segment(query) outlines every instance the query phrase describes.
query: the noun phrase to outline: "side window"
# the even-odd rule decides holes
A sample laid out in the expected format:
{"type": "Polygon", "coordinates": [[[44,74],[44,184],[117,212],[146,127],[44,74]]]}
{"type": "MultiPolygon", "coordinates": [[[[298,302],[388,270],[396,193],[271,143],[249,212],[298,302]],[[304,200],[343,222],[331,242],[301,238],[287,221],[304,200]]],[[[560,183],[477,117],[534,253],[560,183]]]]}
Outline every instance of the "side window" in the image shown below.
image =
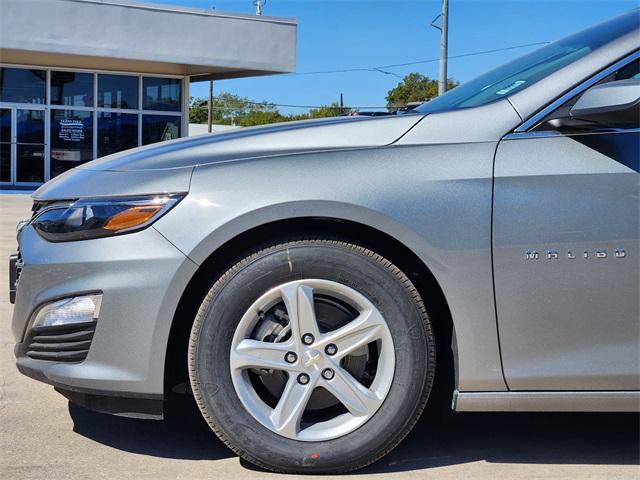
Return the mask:
{"type": "Polygon", "coordinates": [[[615,76],[614,80],[639,79],[640,79],[640,59],[637,59],[619,70],[613,75],[615,76]]]}
{"type": "Polygon", "coordinates": [[[613,129],[618,130],[636,129],[640,128],[640,59],[636,59],[603,79],[585,91],[571,99],[548,115],[534,127],[531,131],[555,131],[565,134],[609,131],[613,129]]]}

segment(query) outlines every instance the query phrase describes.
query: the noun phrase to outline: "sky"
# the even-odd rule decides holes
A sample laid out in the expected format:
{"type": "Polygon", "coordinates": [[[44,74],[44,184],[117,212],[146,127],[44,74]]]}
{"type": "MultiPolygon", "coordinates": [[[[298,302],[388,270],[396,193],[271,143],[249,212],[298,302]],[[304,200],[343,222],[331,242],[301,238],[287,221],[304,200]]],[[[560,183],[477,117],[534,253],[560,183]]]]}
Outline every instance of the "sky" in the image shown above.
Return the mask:
{"type": "MultiPolygon", "coordinates": [[[[262,15],[294,18],[298,21],[297,72],[378,66],[439,58],[440,32],[429,25],[440,12],[442,0],[267,0],[262,15]]],[[[639,6],[640,0],[449,0],[449,57],[453,56],[526,44],[552,41],[639,6]]],[[[344,96],[345,105],[363,109],[385,105],[385,95],[408,73],[416,71],[433,78],[438,78],[438,65],[436,61],[411,66],[385,69],[389,74],[374,72],[358,72],[308,75],[290,74],[215,81],[215,94],[229,92],[260,101],[265,100],[276,104],[319,105],[338,101],[341,92],[344,96]]],[[[469,80],[485,71],[526,53],[538,47],[526,47],[486,54],[449,60],[448,75],[462,82],[469,80]]],[[[254,0],[154,0],[153,2],[239,13],[255,14],[254,0]]],[[[208,82],[198,82],[191,85],[191,95],[202,98],[208,96],[208,82]]],[[[279,111],[287,113],[306,111],[300,108],[281,107],[279,111]]]]}

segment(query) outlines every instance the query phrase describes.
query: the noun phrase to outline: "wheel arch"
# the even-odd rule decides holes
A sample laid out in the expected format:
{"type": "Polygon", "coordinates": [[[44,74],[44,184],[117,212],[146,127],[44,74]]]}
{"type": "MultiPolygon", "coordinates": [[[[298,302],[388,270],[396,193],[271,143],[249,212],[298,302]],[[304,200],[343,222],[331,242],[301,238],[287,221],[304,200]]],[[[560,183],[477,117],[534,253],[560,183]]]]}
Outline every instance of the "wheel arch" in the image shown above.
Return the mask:
{"type": "Polygon", "coordinates": [[[274,240],[281,241],[303,238],[337,238],[355,243],[370,249],[390,260],[410,278],[420,293],[425,303],[435,331],[437,359],[436,376],[433,391],[443,405],[449,403],[457,380],[457,364],[454,325],[450,310],[442,288],[430,268],[406,243],[380,229],[350,219],[332,216],[297,216],[266,222],[244,230],[221,243],[206,256],[184,290],[175,312],[167,344],[164,373],[165,396],[169,397],[173,391],[183,392],[182,384],[188,391],[187,360],[187,346],[192,323],[198,308],[212,283],[237,261],[258,248],[272,244],[274,240]]]}

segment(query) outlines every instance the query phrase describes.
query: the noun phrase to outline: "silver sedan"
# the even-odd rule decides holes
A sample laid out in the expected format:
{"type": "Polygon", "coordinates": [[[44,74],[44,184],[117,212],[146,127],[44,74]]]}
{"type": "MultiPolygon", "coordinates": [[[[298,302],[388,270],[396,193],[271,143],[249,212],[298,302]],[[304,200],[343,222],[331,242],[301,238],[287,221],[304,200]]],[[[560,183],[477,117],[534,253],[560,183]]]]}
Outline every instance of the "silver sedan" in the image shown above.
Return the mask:
{"type": "Polygon", "coordinates": [[[423,411],[634,411],[640,406],[639,225],[640,91],[638,9],[548,45],[465,84],[407,114],[384,117],[353,117],[285,124],[172,141],[132,150],[87,163],[48,182],[34,194],[34,216],[19,227],[19,252],[11,258],[11,290],[16,299],[13,320],[18,369],[25,374],[52,385],[72,401],[102,412],[159,419],[175,395],[192,396],[215,434],[243,458],[265,468],[282,472],[326,473],[353,470],[382,458],[406,436],[423,411]]]}

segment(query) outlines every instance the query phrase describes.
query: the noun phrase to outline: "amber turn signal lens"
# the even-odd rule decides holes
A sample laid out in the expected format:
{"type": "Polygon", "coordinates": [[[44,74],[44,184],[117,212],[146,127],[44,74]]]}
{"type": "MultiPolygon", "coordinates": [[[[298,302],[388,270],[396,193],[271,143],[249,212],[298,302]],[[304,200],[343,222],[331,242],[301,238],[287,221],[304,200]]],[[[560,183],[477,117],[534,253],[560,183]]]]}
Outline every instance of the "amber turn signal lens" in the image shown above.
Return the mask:
{"type": "Polygon", "coordinates": [[[159,210],[163,208],[163,205],[148,205],[144,206],[135,206],[121,212],[113,216],[104,224],[103,228],[107,230],[117,231],[134,227],[143,224],[153,217],[159,210]]]}

